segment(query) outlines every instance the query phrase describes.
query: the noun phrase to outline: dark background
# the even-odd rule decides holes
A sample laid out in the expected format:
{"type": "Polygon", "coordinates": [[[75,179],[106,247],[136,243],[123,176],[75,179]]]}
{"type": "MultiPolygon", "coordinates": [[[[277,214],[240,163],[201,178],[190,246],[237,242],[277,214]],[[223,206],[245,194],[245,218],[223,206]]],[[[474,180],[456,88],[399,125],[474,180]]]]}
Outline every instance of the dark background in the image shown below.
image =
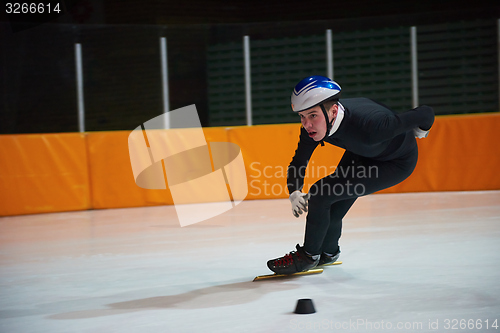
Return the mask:
{"type": "MultiPolygon", "coordinates": [[[[103,14],[99,23],[110,24],[145,24],[176,25],[275,22],[290,22],[320,20],[337,20],[359,18],[364,20],[383,17],[403,23],[412,25],[425,23],[431,23],[437,20],[458,19],[467,19],[473,17],[496,17],[498,13],[498,1],[466,1],[446,0],[424,1],[402,1],[398,0],[384,1],[355,0],[347,1],[239,1],[199,0],[176,1],[168,0],[116,1],[101,1],[103,14]]],[[[86,2],[92,7],[93,1],[77,1],[66,1],[79,8],[85,7],[86,2]]],[[[365,24],[371,25],[372,21],[365,24]]]]}
{"type": "Polygon", "coordinates": [[[209,0],[205,1],[120,1],[77,0],[61,2],[64,14],[44,22],[42,16],[25,20],[1,12],[0,21],[0,78],[0,134],[18,133],[69,132],[77,131],[74,43],[82,43],[84,64],[86,123],[86,130],[129,130],[162,112],[158,38],[167,36],[171,110],[195,103],[203,126],[221,125],[210,120],[209,103],[209,81],[207,71],[207,55],[209,46],[230,43],[241,43],[242,36],[251,35],[251,41],[324,34],[325,29],[332,29],[336,33],[374,29],[427,25],[476,20],[495,20],[500,17],[498,1],[380,1],[250,1],[242,2],[209,0]]]}

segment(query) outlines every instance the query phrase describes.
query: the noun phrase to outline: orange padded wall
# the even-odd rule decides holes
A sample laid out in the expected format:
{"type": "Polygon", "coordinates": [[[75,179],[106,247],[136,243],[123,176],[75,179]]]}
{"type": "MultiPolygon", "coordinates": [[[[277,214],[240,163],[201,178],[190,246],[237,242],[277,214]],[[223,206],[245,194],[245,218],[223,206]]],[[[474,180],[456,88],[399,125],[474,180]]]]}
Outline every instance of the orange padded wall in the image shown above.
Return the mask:
{"type": "MultiPolygon", "coordinates": [[[[128,143],[128,137],[131,131],[119,131],[115,132],[98,132],[88,133],[87,139],[89,150],[89,166],[91,175],[90,179],[92,191],[92,208],[111,208],[144,206],[172,204],[173,201],[169,190],[148,190],[138,187],[135,183],[129,156],[128,143]]],[[[227,132],[225,128],[217,128],[204,128],[203,131],[207,142],[227,142],[227,132]]]]}
{"type": "MultiPolygon", "coordinates": [[[[500,190],[500,146],[498,138],[500,131],[500,114],[480,114],[478,115],[438,116],[428,138],[417,140],[419,147],[419,159],[416,169],[410,177],[400,184],[378,193],[391,193],[437,191],[500,190]]],[[[243,151],[247,172],[249,187],[248,199],[286,198],[289,194],[286,190],[286,169],[292,158],[298,142],[301,124],[285,124],[248,127],[236,127],[229,130],[230,141],[239,145],[243,151]]],[[[333,172],[345,150],[327,144],[323,147],[318,146],[309,162],[303,191],[306,192],[315,181],[333,172]]]]}
{"type": "MultiPolygon", "coordinates": [[[[10,215],[104,208],[128,207],[173,204],[169,190],[144,190],[135,184],[128,152],[128,136],[131,131],[27,135],[0,135],[0,216],[10,215]]],[[[380,192],[385,193],[439,191],[500,190],[500,145],[497,140],[500,130],[500,114],[483,114],[481,115],[443,116],[437,118],[428,138],[419,140],[419,161],[413,174],[401,184],[380,192]]],[[[248,191],[247,199],[271,199],[288,197],[286,185],[286,169],[296,149],[300,131],[299,124],[203,128],[207,142],[233,142],[241,148],[247,173],[248,191]]],[[[314,181],[331,173],[343,154],[342,149],[327,144],[316,149],[309,164],[304,190],[306,192],[314,181]]]]}
{"type": "Polygon", "coordinates": [[[74,133],[64,133],[66,134],[0,135],[0,215],[11,215],[75,210],[82,210],[91,208],[90,203],[89,178],[86,147],[84,134],[74,133]]]}
{"type": "Polygon", "coordinates": [[[437,117],[428,138],[417,140],[419,147],[419,158],[417,166],[412,175],[402,183],[383,191],[383,193],[417,192],[428,191],[461,191],[484,190],[500,190],[500,146],[498,137],[500,133],[500,114],[482,114],[480,115],[446,116],[437,117]]]}
{"type": "Polygon", "coordinates": [[[128,142],[129,131],[118,131],[116,132],[93,132],[87,134],[87,141],[89,152],[89,168],[91,175],[90,179],[92,191],[92,207],[97,209],[104,208],[116,208],[171,204],[172,202],[168,191],[163,190],[146,190],[139,187],[135,184],[129,157],[128,142]]]}

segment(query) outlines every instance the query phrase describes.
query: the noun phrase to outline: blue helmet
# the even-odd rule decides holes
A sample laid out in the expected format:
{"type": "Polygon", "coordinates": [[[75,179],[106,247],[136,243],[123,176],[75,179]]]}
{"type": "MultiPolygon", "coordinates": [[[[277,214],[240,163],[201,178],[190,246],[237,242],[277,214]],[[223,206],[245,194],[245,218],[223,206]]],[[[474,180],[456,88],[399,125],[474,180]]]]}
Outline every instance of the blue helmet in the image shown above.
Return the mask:
{"type": "Polygon", "coordinates": [[[337,99],[340,97],[341,87],[334,81],[326,77],[317,75],[318,76],[311,76],[303,79],[296,85],[291,96],[291,102],[293,111],[300,112],[322,104],[327,101],[337,99]]]}

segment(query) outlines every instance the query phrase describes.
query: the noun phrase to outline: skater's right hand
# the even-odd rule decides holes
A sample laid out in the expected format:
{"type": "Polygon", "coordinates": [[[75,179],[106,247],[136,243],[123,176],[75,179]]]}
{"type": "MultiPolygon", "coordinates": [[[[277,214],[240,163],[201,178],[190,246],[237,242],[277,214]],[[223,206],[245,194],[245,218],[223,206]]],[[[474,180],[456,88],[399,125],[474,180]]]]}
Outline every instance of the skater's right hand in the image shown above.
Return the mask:
{"type": "Polygon", "coordinates": [[[291,201],[293,215],[298,218],[300,214],[304,213],[302,212],[307,212],[308,205],[308,201],[310,197],[310,193],[302,193],[301,191],[297,190],[290,194],[289,200],[291,201]]]}
{"type": "Polygon", "coordinates": [[[415,138],[422,139],[422,138],[426,138],[429,132],[421,129],[417,127],[413,130],[415,138]]]}

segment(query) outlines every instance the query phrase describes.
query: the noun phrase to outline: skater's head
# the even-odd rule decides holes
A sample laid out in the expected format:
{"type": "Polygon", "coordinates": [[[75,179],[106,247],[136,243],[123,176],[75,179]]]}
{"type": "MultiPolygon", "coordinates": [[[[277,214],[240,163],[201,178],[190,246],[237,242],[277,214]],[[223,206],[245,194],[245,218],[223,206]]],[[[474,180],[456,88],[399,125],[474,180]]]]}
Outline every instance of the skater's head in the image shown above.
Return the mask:
{"type": "Polygon", "coordinates": [[[312,139],[316,141],[320,141],[324,139],[327,135],[327,131],[332,127],[327,125],[332,124],[338,113],[338,106],[337,102],[328,102],[323,104],[327,115],[325,116],[320,106],[316,106],[312,108],[302,111],[298,112],[301,120],[302,125],[312,139]]]}
{"type": "Polygon", "coordinates": [[[317,141],[321,141],[325,139],[332,126],[332,124],[337,114],[338,108],[338,100],[340,96],[341,88],[335,81],[323,76],[310,76],[300,81],[294,88],[291,98],[291,102],[292,110],[300,115],[302,125],[307,131],[310,137],[317,141]]]}

